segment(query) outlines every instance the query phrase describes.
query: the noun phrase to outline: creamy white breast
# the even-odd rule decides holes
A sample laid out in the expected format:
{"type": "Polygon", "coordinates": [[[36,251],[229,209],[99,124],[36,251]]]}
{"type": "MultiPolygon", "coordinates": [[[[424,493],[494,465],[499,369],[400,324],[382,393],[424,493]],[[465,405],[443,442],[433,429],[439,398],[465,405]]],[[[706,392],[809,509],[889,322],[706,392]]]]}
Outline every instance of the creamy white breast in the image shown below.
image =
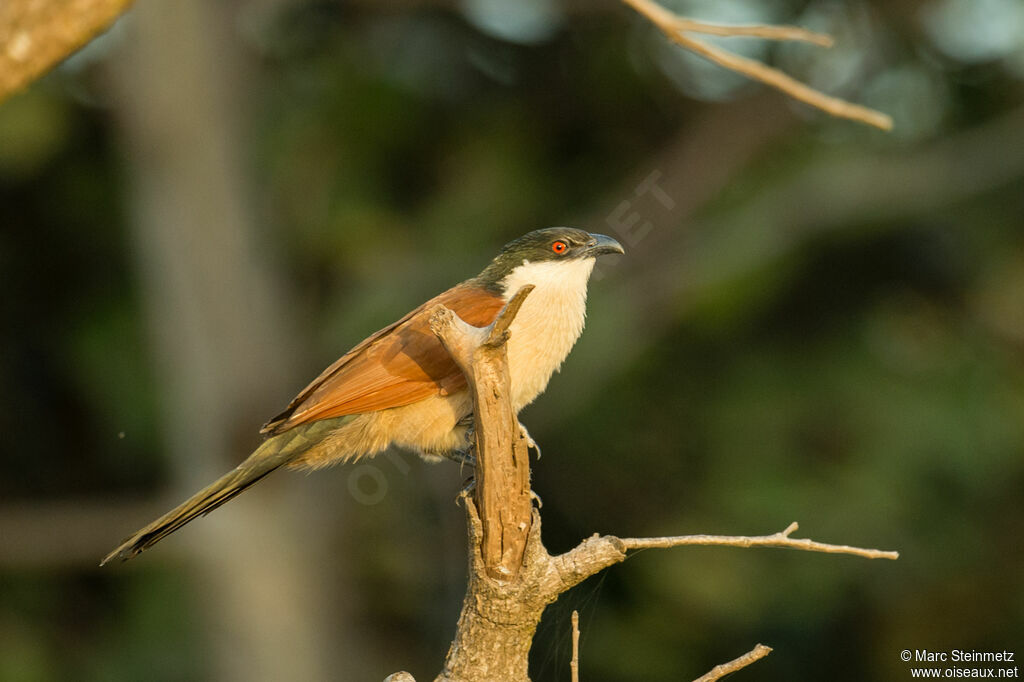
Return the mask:
{"type": "Polygon", "coordinates": [[[531,263],[527,261],[510,272],[502,282],[509,299],[524,285],[532,283],[536,287],[526,299],[511,327],[508,349],[513,408],[517,411],[534,400],[545,388],[553,373],[558,370],[582,332],[585,323],[587,284],[595,262],[593,257],[571,261],[531,263]]]}

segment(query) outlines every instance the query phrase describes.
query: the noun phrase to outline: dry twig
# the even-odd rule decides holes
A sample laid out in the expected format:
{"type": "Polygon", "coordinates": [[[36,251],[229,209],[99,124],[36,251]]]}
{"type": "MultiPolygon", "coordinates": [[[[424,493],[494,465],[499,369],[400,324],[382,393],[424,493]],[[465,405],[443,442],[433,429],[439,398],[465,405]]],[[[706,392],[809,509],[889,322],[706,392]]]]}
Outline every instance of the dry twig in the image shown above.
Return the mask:
{"type": "Polygon", "coordinates": [[[579,640],[580,636],[579,623],[579,614],[577,610],[573,610],[571,619],[572,625],[572,655],[570,664],[571,678],[571,682],[579,682],[579,640]]]}
{"type": "Polygon", "coordinates": [[[620,542],[628,549],[666,548],[690,545],[746,547],[777,547],[827,553],[848,554],[871,559],[882,558],[895,560],[899,558],[898,552],[823,543],[807,539],[794,539],[789,536],[799,528],[798,522],[793,522],[785,530],[771,535],[759,536],[734,536],[698,535],[677,536],[646,538],[621,538],[620,542]]]}
{"type": "Polygon", "coordinates": [[[893,124],[891,117],[880,112],[827,95],[804,84],[779,70],[752,59],[746,58],[697,39],[689,34],[698,33],[721,36],[742,36],[776,40],[808,42],[828,48],[833,44],[832,37],[796,27],[763,25],[731,26],[705,23],[678,16],[650,0],[622,0],[647,18],[675,43],[719,65],[771,86],[803,102],[835,116],[862,122],[889,131],[893,124]]]}
{"type": "Polygon", "coordinates": [[[721,678],[753,663],[767,656],[772,650],[771,648],[761,644],[757,644],[751,651],[731,661],[717,666],[707,673],[693,682],[714,682],[721,678]]]}

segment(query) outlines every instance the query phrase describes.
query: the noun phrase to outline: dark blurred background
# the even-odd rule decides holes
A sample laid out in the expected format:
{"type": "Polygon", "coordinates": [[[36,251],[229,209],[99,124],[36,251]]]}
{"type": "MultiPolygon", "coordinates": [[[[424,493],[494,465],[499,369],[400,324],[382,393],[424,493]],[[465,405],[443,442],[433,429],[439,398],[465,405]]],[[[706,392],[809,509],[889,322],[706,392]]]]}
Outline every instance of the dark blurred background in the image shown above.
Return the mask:
{"type": "Polygon", "coordinates": [[[665,4],[701,20],[795,23],[836,35],[834,50],[733,39],[726,44],[827,91],[894,115],[891,135],[827,117],[681,52],[618,2],[142,0],[126,19],[30,89],[0,106],[0,680],[377,680],[404,668],[425,681],[439,671],[458,613],[465,580],[464,521],[454,500],[466,476],[450,463],[431,467],[402,452],[310,475],[283,472],[126,565],[97,568],[98,560],[123,537],[243,458],[258,441],[258,426],[340,353],[423,300],[476,272],[510,239],[537,227],[566,224],[616,236],[628,255],[600,265],[591,288],[588,329],[547,393],[521,415],[545,453],[533,469],[549,550],[564,551],[589,534],[772,533],[798,519],[801,537],[901,551],[898,563],[787,551],[694,548],[645,552],[583,584],[547,611],[535,644],[531,675],[539,682],[568,679],[570,611],[582,611],[582,678],[591,682],[690,679],[764,641],[776,652],[735,679],[909,680],[901,649],[1024,650],[1024,7],[1020,0],[695,0],[665,4]]]}

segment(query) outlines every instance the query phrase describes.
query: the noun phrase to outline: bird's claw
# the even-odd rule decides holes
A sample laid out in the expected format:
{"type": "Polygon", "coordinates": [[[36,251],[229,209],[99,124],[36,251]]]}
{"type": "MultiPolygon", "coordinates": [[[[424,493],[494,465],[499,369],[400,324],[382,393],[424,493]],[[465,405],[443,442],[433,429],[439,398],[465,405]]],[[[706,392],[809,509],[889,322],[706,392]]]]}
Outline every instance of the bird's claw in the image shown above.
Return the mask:
{"type": "Polygon", "coordinates": [[[535,450],[538,461],[541,457],[541,450],[539,446],[529,433],[525,426],[521,422],[518,424],[520,431],[520,437],[524,439],[528,448],[535,450]]]}
{"type": "Polygon", "coordinates": [[[475,446],[471,446],[463,450],[454,450],[443,453],[446,457],[459,464],[460,468],[467,465],[476,469],[475,446]]]}
{"type": "Polygon", "coordinates": [[[468,498],[471,496],[476,486],[476,482],[475,477],[470,477],[465,483],[456,497],[456,502],[463,499],[468,498]]]}

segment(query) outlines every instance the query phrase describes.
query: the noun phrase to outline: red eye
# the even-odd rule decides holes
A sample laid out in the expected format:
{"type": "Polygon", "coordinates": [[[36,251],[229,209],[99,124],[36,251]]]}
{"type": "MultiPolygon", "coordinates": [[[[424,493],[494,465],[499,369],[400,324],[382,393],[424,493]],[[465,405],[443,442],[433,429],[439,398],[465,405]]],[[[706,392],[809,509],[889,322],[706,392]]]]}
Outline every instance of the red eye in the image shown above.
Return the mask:
{"type": "Polygon", "coordinates": [[[551,246],[552,251],[557,254],[563,254],[568,248],[566,241],[558,240],[553,242],[551,246]]]}

